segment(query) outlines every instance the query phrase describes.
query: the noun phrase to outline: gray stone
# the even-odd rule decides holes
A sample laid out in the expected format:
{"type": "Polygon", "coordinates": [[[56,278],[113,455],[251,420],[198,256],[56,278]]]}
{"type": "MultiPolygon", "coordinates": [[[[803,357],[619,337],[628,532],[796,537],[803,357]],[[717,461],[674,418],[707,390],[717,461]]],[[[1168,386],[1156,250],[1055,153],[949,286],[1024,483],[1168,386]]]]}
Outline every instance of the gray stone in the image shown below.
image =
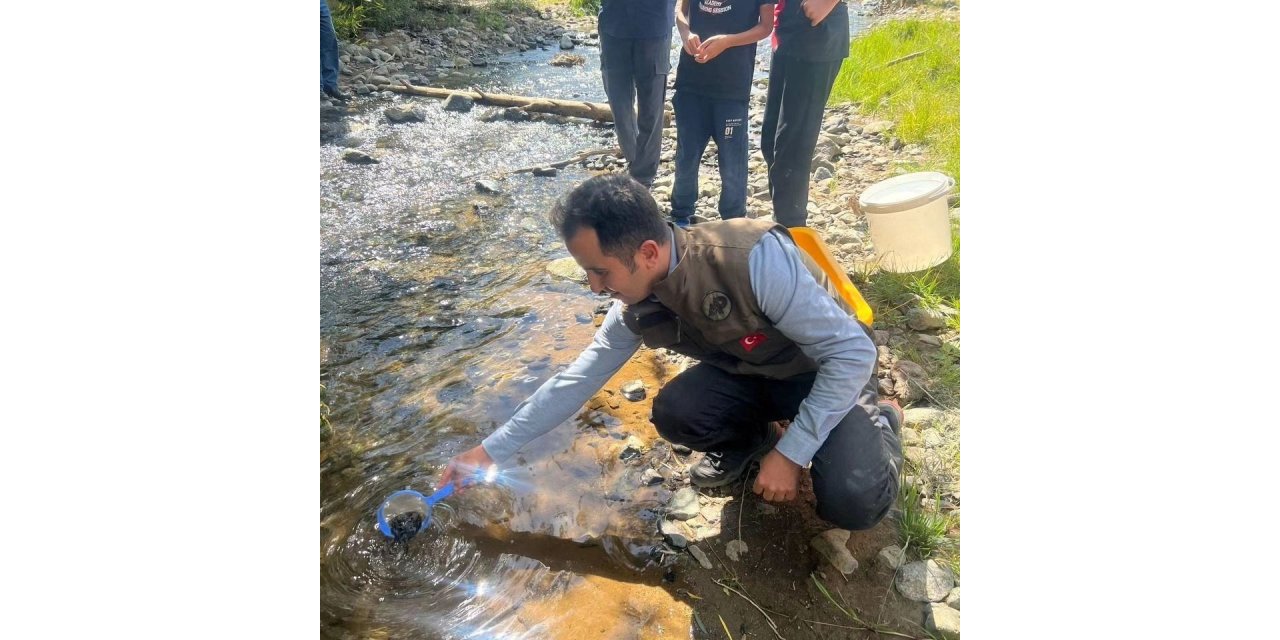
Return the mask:
{"type": "Polygon", "coordinates": [[[933,308],[926,308],[914,307],[907,312],[907,322],[908,326],[917,331],[940,329],[945,327],[947,315],[940,310],[933,308]]]}
{"type": "Polygon", "coordinates": [[[832,172],[825,166],[821,166],[813,173],[813,181],[818,182],[831,179],[833,176],[832,172]]]}
{"type": "Polygon", "coordinates": [[[917,447],[923,444],[922,438],[919,432],[913,428],[905,427],[901,429],[900,439],[902,447],[917,447]]]}
{"type": "Polygon", "coordinates": [[[496,195],[502,193],[501,186],[496,181],[490,180],[479,180],[474,183],[474,187],[477,192],[496,195]]]}
{"type": "Polygon", "coordinates": [[[572,50],[575,46],[572,38],[567,34],[561,36],[559,44],[560,49],[565,50],[572,50]]]}
{"type": "Polygon", "coordinates": [[[922,333],[919,333],[914,335],[918,342],[924,345],[932,347],[940,347],[942,343],[942,340],[936,336],[922,333]]]}
{"type": "Polygon", "coordinates": [[[623,396],[627,399],[633,402],[643,400],[646,396],[646,390],[644,384],[641,380],[634,380],[623,385],[620,389],[623,396]]]}
{"type": "Polygon", "coordinates": [[[924,446],[930,448],[935,448],[943,445],[944,439],[940,431],[934,428],[930,428],[923,431],[922,436],[924,446]]]}
{"type": "Polygon", "coordinates": [[[873,330],[873,334],[874,336],[873,341],[876,346],[884,346],[888,345],[890,335],[888,332],[879,330],[873,330]]]}
{"type": "Polygon", "coordinates": [[[894,127],[894,122],[886,120],[881,120],[870,123],[862,128],[863,133],[868,134],[877,134],[888,130],[894,127]]]}
{"type": "Polygon", "coordinates": [[[684,445],[676,444],[672,444],[671,448],[674,453],[681,455],[688,455],[692,453],[692,450],[688,447],[684,445]]]}
{"type": "Polygon", "coordinates": [[[443,108],[446,111],[463,112],[469,112],[474,106],[474,99],[469,96],[458,93],[451,93],[444,103],[443,108]]]}
{"type": "Polygon", "coordinates": [[[622,451],[620,454],[620,459],[627,460],[638,458],[644,454],[646,448],[642,440],[634,436],[628,436],[626,440],[622,451]]]}
{"type": "Polygon", "coordinates": [[[960,587],[957,586],[950,591],[945,601],[946,605],[954,609],[960,610],[960,587]]]}
{"type": "Polygon", "coordinates": [[[905,555],[901,547],[895,546],[887,546],[880,550],[877,559],[881,564],[889,569],[896,571],[903,563],[905,559],[905,555]]]}
{"type": "Polygon", "coordinates": [[[582,282],[587,282],[587,273],[577,263],[572,256],[551,261],[546,267],[547,271],[553,275],[567,279],[582,282]]]}
{"type": "Polygon", "coordinates": [[[915,407],[904,410],[904,420],[905,424],[911,426],[932,424],[941,420],[944,416],[943,411],[930,407],[915,407]]]}
{"type": "Polygon", "coordinates": [[[682,522],[664,519],[660,525],[660,531],[665,541],[672,546],[679,549],[684,548],[688,545],[694,534],[687,525],[682,522]]]}
{"type": "Polygon", "coordinates": [[[944,604],[935,603],[930,605],[925,622],[925,628],[929,631],[939,633],[945,638],[956,639],[960,638],[960,612],[944,604]]]}
{"type": "Polygon", "coordinates": [[[505,120],[516,122],[523,122],[531,119],[531,115],[523,109],[518,107],[509,107],[503,110],[503,116],[505,120]]]}
{"type": "Polygon", "coordinates": [[[391,84],[391,80],[387,77],[382,75],[372,75],[369,79],[369,83],[375,85],[386,85],[391,84]]]}
{"type": "Polygon", "coordinates": [[[379,162],[377,159],[363,152],[356,150],[348,150],[343,153],[343,160],[349,163],[356,164],[375,164],[379,162]]]}
{"type": "Polygon", "coordinates": [[[725,549],[726,555],[732,560],[736,562],[740,560],[741,556],[746,553],[749,549],[748,545],[743,541],[738,538],[727,543],[725,549]]]}
{"type": "Polygon", "coordinates": [[[939,602],[945,599],[954,586],[954,580],[950,571],[933,560],[911,562],[902,566],[896,580],[896,585],[900,593],[908,599],[920,602],[939,602]]]}
{"type": "Polygon", "coordinates": [[[664,479],[661,473],[654,469],[646,469],[642,476],[641,481],[642,485],[649,486],[659,484],[664,481],[664,479]]]}
{"type": "Polygon", "coordinates": [[[888,144],[891,150],[897,151],[903,148],[904,145],[900,139],[896,137],[891,137],[888,144]]]}
{"type": "Polygon", "coordinates": [[[411,122],[421,122],[425,121],[425,115],[411,105],[391,106],[384,110],[384,114],[388,120],[394,123],[411,122]]]}
{"type": "Polygon", "coordinates": [[[687,549],[691,555],[695,558],[702,567],[709,570],[714,568],[705,552],[700,549],[697,545],[690,545],[687,549]]]}
{"type": "Polygon", "coordinates": [[[687,520],[700,514],[700,506],[698,500],[698,495],[695,490],[689,487],[685,487],[674,493],[668,504],[668,516],[672,519],[683,520],[687,520]]]}
{"type": "Polygon", "coordinates": [[[479,67],[483,67],[487,66],[488,62],[487,60],[481,57],[473,57],[470,61],[472,66],[479,67]]]}
{"type": "Polygon", "coordinates": [[[811,539],[810,546],[820,553],[830,564],[846,576],[850,574],[857,569],[858,565],[857,561],[848,550],[846,546],[850,536],[850,531],[841,529],[829,529],[811,539]]]}
{"type": "Polygon", "coordinates": [[[558,173],[558,169],[554,167],[541,167],[533,169],[532,174],[537,177],[555,177],[558,173]]]}
{"type": "Polygon", "coordinates": [[[541,228],[541,224],[535,219],[527,216],[520,219],[520,225],[524,230],[531,231],[537,231],[541,228]]]}

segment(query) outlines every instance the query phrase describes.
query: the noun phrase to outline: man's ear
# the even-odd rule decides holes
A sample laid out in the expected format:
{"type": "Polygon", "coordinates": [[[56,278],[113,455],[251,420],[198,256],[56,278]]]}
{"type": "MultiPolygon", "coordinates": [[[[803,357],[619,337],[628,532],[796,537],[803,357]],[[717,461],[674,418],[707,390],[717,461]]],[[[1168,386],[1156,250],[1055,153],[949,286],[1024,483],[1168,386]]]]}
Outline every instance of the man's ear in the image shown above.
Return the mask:
{"type": "Polygon", "coordinates": [[[640,246],[638,251],[641,261],[647,268],[652,269],[657,263],[660,254],[659,250],[659,246],[656,241],[650,239],[643,242],[640,246]]]}

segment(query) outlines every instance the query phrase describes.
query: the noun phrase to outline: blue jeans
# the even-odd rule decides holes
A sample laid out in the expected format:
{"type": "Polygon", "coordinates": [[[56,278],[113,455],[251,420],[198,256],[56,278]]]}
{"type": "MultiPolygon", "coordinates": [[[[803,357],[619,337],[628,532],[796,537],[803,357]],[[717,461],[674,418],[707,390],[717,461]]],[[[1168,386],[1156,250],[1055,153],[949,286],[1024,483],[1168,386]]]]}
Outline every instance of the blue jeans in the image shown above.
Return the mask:
{"type": "Polygon", "coordinates": [[[337,89],[339,67],[337,38],[332,22],[330,11],[326,0],[320,0],[320,56],[321,88],[337,89]]]}
{"type": "Polygon", "coordinates": [[[676,92],[672,99],[677,129],[676,167],[671,201],[673,218],[679,220],[686,219],[693,214],[698,194],[698,175],[701,158],[709,140],[716,141],[719,170],[722,186],[718,204],[719,216],[724,219],[745,217],[748,166],[747,125],[748,100],[722,100],[690,93],[686,90],[676,92]]]}

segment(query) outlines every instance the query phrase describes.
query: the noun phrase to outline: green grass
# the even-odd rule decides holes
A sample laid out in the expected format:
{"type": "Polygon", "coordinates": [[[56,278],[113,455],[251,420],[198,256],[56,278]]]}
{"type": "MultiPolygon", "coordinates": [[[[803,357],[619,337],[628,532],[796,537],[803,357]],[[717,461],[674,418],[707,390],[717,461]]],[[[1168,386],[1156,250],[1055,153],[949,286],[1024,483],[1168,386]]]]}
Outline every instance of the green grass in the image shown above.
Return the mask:
{"type": "Polygon", "coordinates": [[[600,8],[601,0],[569,0],[568,4],[571,10],[578,15],[597,15],[600,8]]]}
{"type": "MultiPolygon", "coordinates": [[[[954,546],[954,541],[948,537],[948,533],[955,523],[953,518],[937,509],[928,510],[921,505],[921,497],[918,488],[903,481],[900,487],[898,502],[902,513],[898,521],[899,527],[899,543],[909,557],[922,560],[930,558],[940,553],[950,551],[954,546]]],[[[957,564],[959,556],[955,556],[957,564]]]]}
{"type": "MultiPolygon", "coordinates": [[[[450,0],[331,0],[330,4],[336,32],[341,41],[359,42],[365,29],[373,29],[384,32],[396,29],[440,29],[459,26],[463,19],[469,19],[479,28],[485,30],[501,30],[506,28],[508,17],[534,14],[538,10],[534,0],[492,0],[483,4],[472,5],[450,0]]],[[[543,0],[536,1],[548,4],[543,0]]]]}
{"type": "Polygon", "coordinates": [[[960,133],[959,94],[960,89],[959,22],[941,19],[911,19],[884,23],[852,41],[849,58],[845,61],[836,80],[830,100],[833,104],[851,102],[859,103],[859,110],[868,115],[892,120],[897,124],[893,132],[906,143],[921,143],[929,148],[931,156],[921,164],[920,169],[941,171],[960,181],[959,142],[960,133]],[[889,65],[894,61],[917,52],[924,52],[921,56],[889,65]]]}

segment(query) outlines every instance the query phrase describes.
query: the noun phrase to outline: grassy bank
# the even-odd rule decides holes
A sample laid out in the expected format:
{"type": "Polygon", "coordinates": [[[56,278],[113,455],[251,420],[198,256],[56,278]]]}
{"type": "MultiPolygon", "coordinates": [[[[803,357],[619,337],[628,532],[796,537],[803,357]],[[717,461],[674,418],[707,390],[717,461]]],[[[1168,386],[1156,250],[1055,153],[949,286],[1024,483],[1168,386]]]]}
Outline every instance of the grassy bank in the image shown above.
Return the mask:
{"type": "Polygon", "coordinates": [[[344,41],[358,41],[365,30],[371,29],[384,32],[396,29],[440,29],[459,25],[465,18],[481,29],[501,30],[506,28],[508,17],[534,14],[539,7],[563,3],[552,0],[491,0],[475,2],[460,0],[329,0],[337,37],[344,41]]]}

